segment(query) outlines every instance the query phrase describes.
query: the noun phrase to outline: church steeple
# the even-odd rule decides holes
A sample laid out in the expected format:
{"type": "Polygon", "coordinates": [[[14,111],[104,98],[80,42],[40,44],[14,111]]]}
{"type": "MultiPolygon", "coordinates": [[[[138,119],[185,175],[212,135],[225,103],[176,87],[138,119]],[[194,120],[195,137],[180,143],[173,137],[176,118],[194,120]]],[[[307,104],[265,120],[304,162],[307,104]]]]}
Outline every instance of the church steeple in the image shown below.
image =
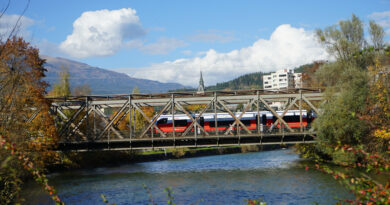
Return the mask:
{"type": "Polygon", "coordinates": [[[200,70],[200,75],[199,86],[197,92],[199,93],[203,93],[205,90],[203,78],[202,73],[200,70]]]}

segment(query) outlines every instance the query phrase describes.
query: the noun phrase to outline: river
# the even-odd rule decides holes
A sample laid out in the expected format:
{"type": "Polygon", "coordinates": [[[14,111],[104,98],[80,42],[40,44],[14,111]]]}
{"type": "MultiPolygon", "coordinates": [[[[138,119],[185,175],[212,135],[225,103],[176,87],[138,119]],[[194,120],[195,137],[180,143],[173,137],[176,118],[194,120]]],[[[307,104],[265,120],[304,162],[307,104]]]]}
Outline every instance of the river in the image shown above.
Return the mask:
{"type": "MultiPolygon", "coordinates": [[[[175,203],[180,204],[246,204],[244,200],[261,198],[268,204],[334,204],[340,199],[353,198],[352,194],[330,176],[311,169],[306,171],[303,164],[307,163],[290,149],[277,150],[252,153],[233,154],[161,161],[139,163],[106,168],[72,171],[50,174],[49,179],[59,192],[60,197],[68,204],[104,204],[100,195],[104,194],[110,203],[123,204],[148,204],[151,198],[143,187],[143,183],[151,190],[152,198],[156,204],[167,204],[167,198],[163,188],[171,187],[175,203]]],[[[27,204],[53,204],[39,187],[33,183],[29,183],[24,191],[27,204]]]]}

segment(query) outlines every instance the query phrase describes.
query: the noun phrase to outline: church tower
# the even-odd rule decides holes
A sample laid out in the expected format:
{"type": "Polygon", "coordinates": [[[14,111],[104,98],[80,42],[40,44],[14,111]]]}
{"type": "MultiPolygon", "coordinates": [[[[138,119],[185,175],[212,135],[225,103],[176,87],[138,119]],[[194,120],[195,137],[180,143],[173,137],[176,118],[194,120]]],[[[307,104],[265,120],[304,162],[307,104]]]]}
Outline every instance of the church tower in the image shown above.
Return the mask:
{"type": "Polygon", "coordinates": [[[197,93],[204,93],[205,89],[204,84],[202,73],[200,70],[200,77],[199,84],[198,88],[197,93]]]}

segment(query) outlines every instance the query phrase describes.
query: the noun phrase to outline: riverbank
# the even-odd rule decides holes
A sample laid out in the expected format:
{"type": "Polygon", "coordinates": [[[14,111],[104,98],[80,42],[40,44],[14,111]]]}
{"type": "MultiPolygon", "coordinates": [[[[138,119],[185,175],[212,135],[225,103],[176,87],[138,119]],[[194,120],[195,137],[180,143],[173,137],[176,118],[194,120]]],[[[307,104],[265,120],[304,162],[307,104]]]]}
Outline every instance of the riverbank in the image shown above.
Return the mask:
{"type": "Polygon", "coordinates": [[[49,173],[81,169],[86,169],[102,167],[110,167],[128,164],[144,162],[167,160],[174,159],[198,157],[207,156],[229,154],[252,152],[257,152],[261,151],[278,149],[288,147],[284,145],[246,145],[242,146],[216,147],[188,148],[162,149],[159,150],[129,151],[103,151],[81,152],[74,152],[60,153],[60,162],[47,168],[49,173]]]}

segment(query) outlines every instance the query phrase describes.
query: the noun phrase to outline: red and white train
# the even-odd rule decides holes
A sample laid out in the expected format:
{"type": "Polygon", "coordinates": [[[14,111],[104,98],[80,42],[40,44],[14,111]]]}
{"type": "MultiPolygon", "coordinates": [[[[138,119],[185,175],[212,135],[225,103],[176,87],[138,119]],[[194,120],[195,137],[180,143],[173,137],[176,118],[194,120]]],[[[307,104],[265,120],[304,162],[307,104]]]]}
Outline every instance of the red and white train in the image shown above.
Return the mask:
{"type": "MultiPolygon", "coordinates": [[[[271,127],[278,118],[269,111],[261,111],[258,119],[257,112],[248,112],[244,113],[240,120],[249,130],[256,130],[258,129],[257,125],[259,124],[264,130],[271,127]],[[256,123],[259,118],[260,122],[256,123]]],[[[218,131],[224,131],[228,129],[236,130],[236,126],[231,127],[235,120],[229,113],[217,113],[217,123],[218,131]]],[[[205,131],[210,132],[216,131],[215,120],[215,113],[204,113],[199,119],[198,124],[203,127],[205,131]]],[[[192,121],[187,115],[183,114],[175,114],[174,116],[175,132],[183,132],[191,125],[192,121]]],[[[282,119],[292,128],[300,128],[300,110],[289,110],[282,119]]],[[[166,133],[173,132],[173,122],[172,115],[161,115],[156,122],[157,127],[166,133]]],[[[302,126],[306,127],[315,119],[314,113],[309,113],[305,110],[302,110],[302,126]]],[[[232,113],[238,118],[241,114],[241,112],[232,113]]],[[[199,114],[194,114],[191,116],[195,119],[199,114]]],[[[278,115],[282,115],[283,111],[277,111],[278,115]]],[[[279,128],[279,122],[275,128],[279,128]]]]}

